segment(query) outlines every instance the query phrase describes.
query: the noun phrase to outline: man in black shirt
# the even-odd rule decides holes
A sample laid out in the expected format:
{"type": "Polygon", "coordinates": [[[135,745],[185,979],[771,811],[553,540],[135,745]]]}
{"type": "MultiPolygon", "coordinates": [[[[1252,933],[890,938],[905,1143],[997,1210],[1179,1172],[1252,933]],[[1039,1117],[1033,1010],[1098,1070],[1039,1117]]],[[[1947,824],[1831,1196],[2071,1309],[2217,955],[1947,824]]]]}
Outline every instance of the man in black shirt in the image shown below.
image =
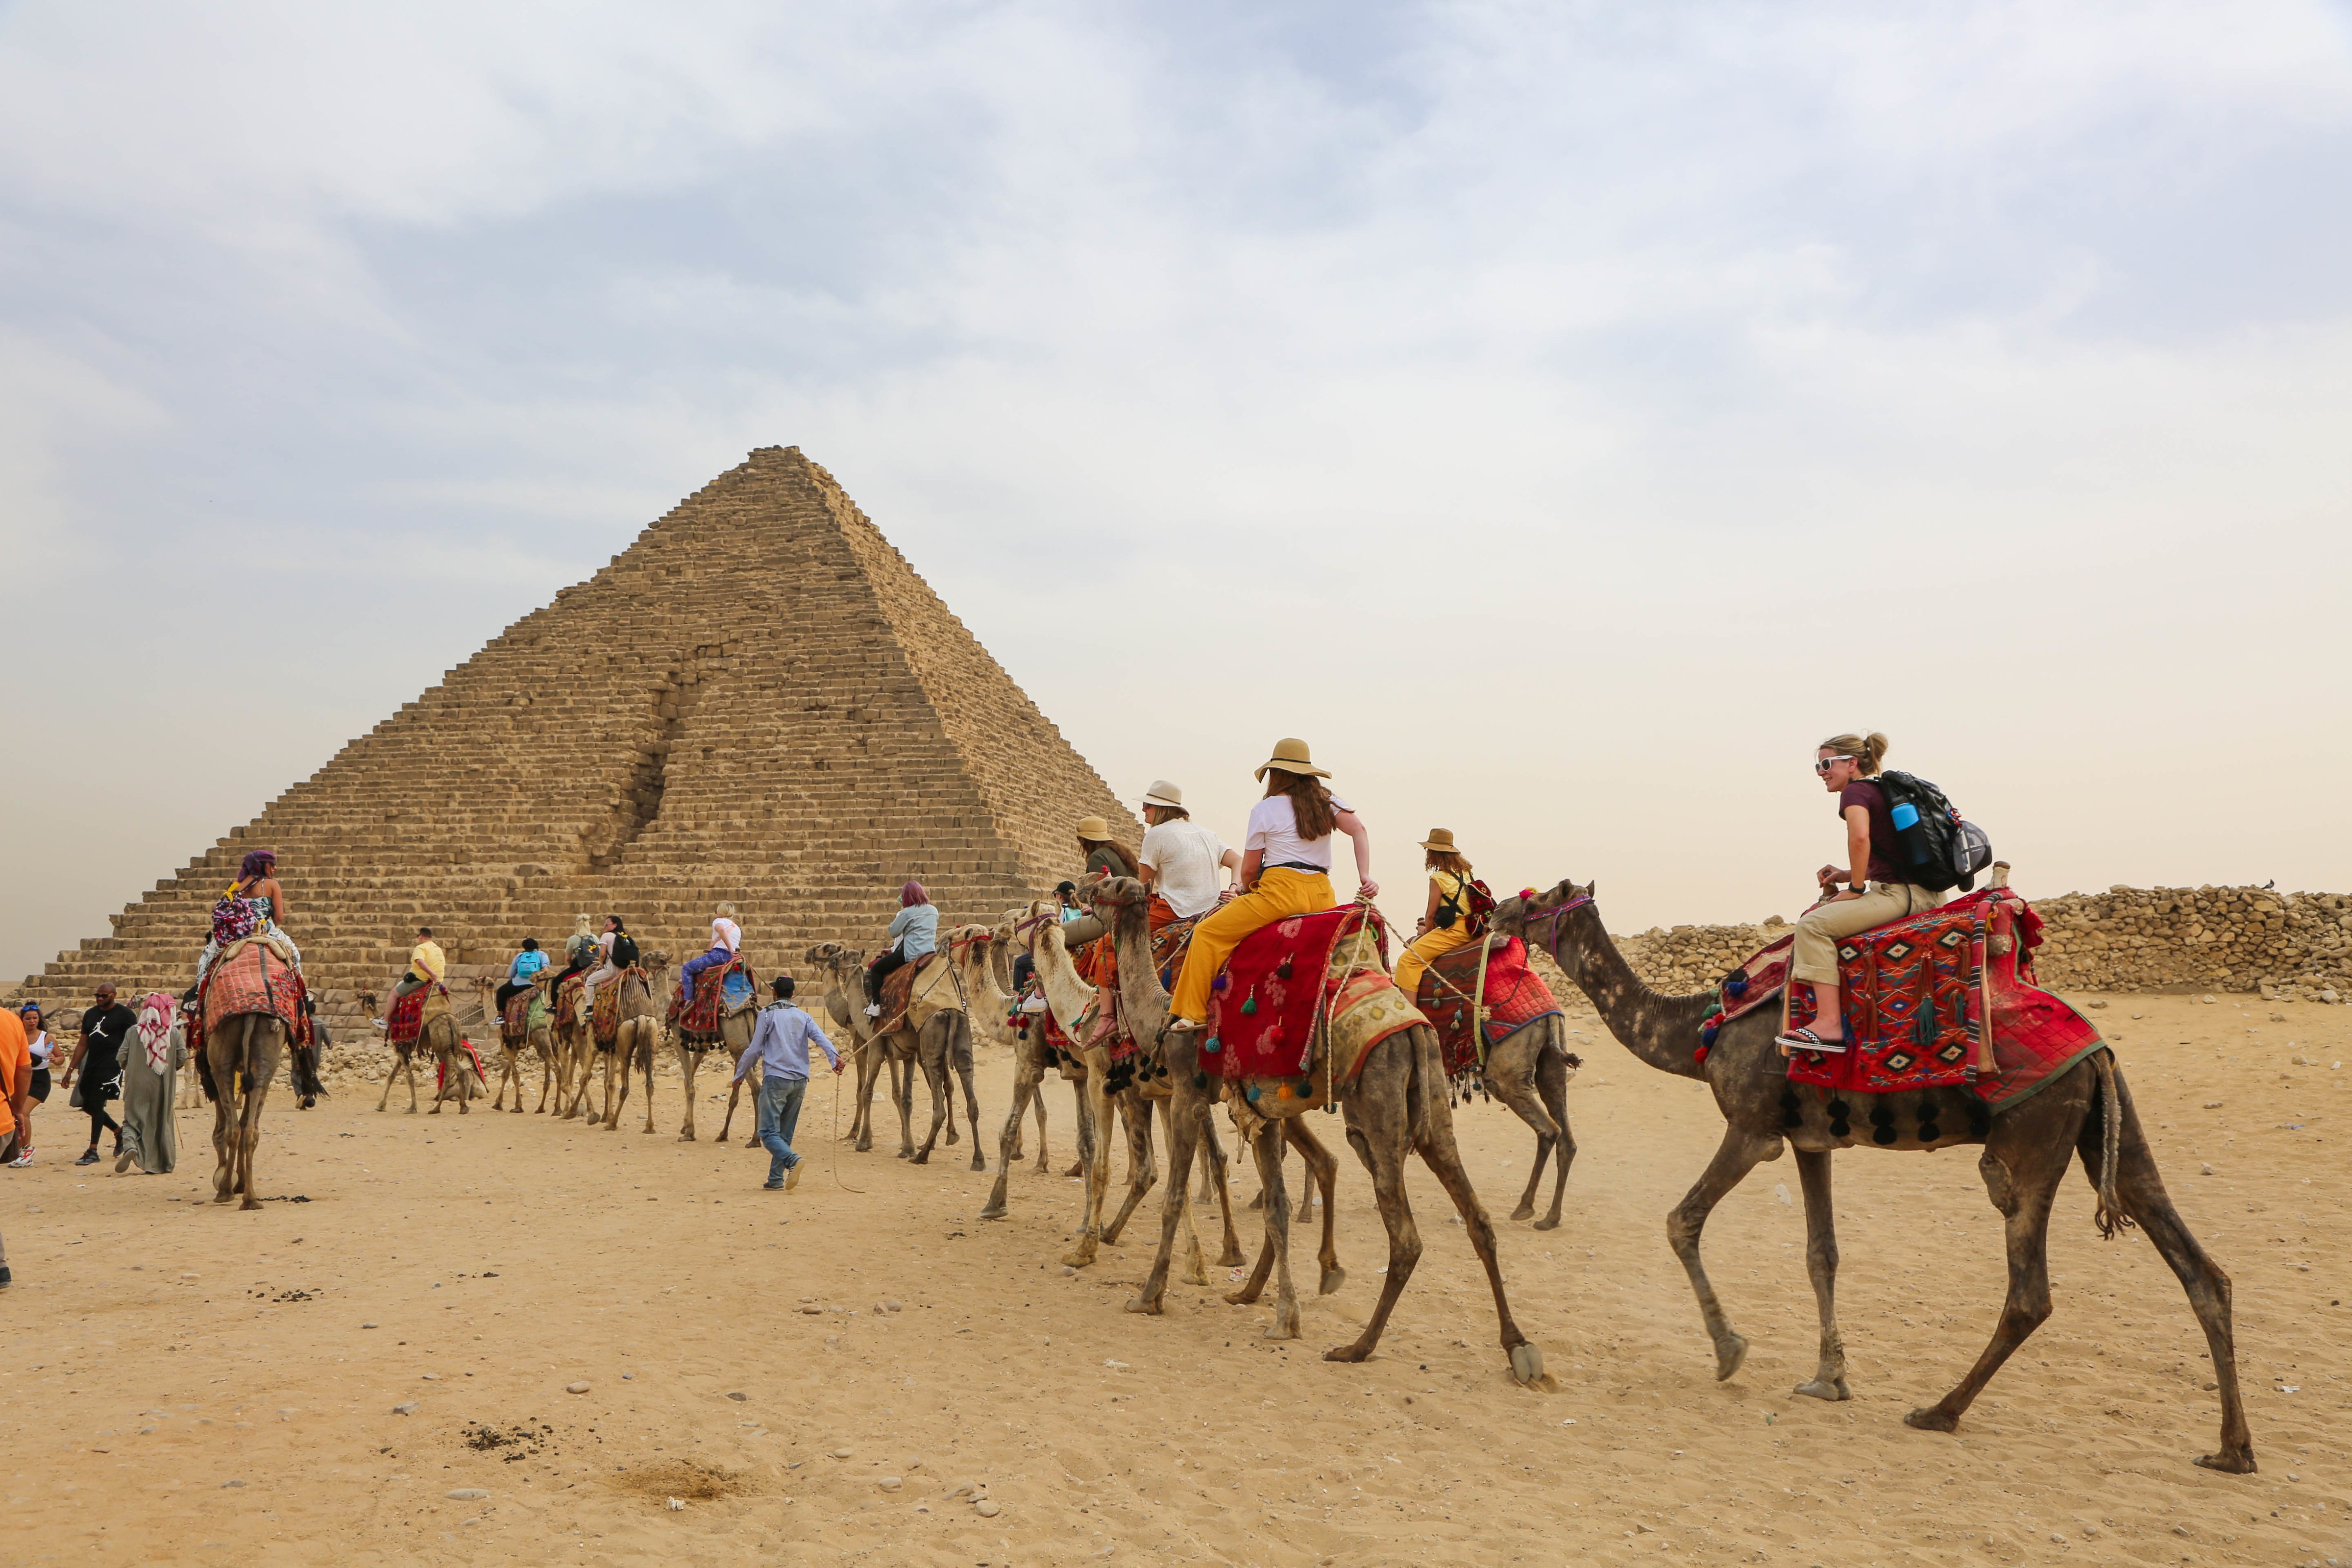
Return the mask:
{"type": "Polygon", "coordinates": [[[121,1097],[121,1051],[137,1022],[137,1015],[118,1002],[115,985],[103,983],[96,989],[94,1004],[82,1016],[79,1041],[68,1066],[63,1085],[70,1089],[78,1075],[82,1081],[81,1104],[91,1121],[90,1142],[78,1166],[98,1163],[100,1131],[111,1130],[115,1136],[114,1152],[121,1154],[121,1127],[107,1111],[107,1102],[121,1097]]]}

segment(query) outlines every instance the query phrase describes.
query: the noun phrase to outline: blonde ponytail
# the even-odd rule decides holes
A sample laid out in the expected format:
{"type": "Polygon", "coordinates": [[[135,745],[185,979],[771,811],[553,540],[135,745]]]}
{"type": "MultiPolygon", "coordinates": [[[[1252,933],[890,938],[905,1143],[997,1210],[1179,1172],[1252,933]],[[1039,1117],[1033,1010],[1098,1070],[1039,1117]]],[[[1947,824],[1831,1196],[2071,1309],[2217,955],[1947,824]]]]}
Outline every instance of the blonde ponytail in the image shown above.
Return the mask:
{"type": "Polygon", "coordinates": [[[1863,777],[1877,773],[1889,748],[1889,741],[1884,733],[1873,731],[1866,734],[1844,733],[1822,741],[1817,748],[1854,758],[1857,762],[1857,773],[1863,777]]]}

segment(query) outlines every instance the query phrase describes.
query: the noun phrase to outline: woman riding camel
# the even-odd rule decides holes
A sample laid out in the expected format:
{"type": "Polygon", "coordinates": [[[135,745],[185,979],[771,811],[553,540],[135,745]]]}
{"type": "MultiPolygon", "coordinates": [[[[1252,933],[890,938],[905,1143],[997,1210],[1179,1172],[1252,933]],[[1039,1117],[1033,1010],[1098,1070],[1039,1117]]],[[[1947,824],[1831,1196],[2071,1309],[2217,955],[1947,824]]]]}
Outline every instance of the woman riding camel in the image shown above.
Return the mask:
{"type": "Polygon", "coordinates": [[[1837,940],[1941,905],[1946,896],[1906,881],[1898,870],[1896,835],[1886,794],[1870,776],[1877,773],[1889,744],[1884,733],[1837,735],[1819,744],[1814,768],[1827,792],[1839,795],[1839,814],[1846,826],[1847,865],[1821,867],[1816,879],[1825,896],[1796,922],[1790,976],[1812,985],[1818,1011],[1812,1024],[1783,1033],[1778,1041],[1785,1057],[1790,1050],[1843,1051],[1847,1045],[1843,1021],[1837,940]],[[1840,881],[1847,885],[1832,896],[1826,889],[1840,881]]]}
{"type": "Polygon", "coordinates": [[[583,978],[580,1016],[593,1020],[595,994],[601,985],[615,979],[635,962],[635,942],[627,937],[623,918],[614,913],[606,918],[604,931],[595,938],[592,962],[594,965],[583,978]],[[618,954],[623,952],[628,955],[625,962],[618,954]]]}
{"type": "MultiPolygon", "coordinates": [[[[274,931],[293,956],[294,966],[299,973],[301,964],[299,951],[283,928],[289,915],[285,893],[276,875],[277,855],[270,849],[255,849],[243,856],[238,877],[223,893],[223,901],[244,900],[257,920],[256,931],[274,931]]],[[[211,964],[221,948],[218,937],[209,938],[200,955],[196,972],[196,984],[201,989],[211,964]]]]}
{"type": "Polygon", "coordinates": [[[1276,921],[1332,908],[1337,902],[1329,879],[1334,835],[1344,832],[1353,842],[1360,899],[1377,899],[1369,830],[1353,811],[1321,783],[1330,773],[1312,763],[1307,742],[1295,738],[1283,740],[1255,775],[1266,784],[1266,795],[1250,812],[1240,881],[1246,889],[1202,920],[1196,928],[1171,1005],[1170,1028],[1195,1031],[1202,1026],[1213,982],[1233,951],[1251,933],[1276,921]]]}
{"type": "Polygon", "coordinates": [[[501,1016],[512,996],[530,988],[539,973],[545,969],[549,962],[535,938],[525,938],[521,949],[511,963],[508,980],[499,987],[496,995],[496,1005],[501,1016]]]}
{"type": "Polygon", "coordinates": [[[878,1017],[884,981],[896,970],[935,951],[939,914],[921,883],[911,879],[901,885],[901,907],[887,926],[888,947],[869,966],[865,976],[869,998],[866,1016],[878,1017]]]}
{"type": "MultiPolygon", "coordinates": [[[[1080,947],[1071,954],[1075,967],[1095,988],[1095,997],[1079,1019],[1079,1038],[1089,1041],[1111,1029],[1114,1015],[1111,995],[1118,984],[1118,958],[1112,940],[1106,935],[1080,947]]],[[[1141,863],[1136,851],[1115,838],[1107,819],[1090,816],[1077,822],[1075,831],[1087,877],[1141,878],[1141,863]]]]}
{"type": "Polygon", "coordinates": [[[724,968],[732,963],[740,952],[741,938],[740,928],[732,918],[736,908],[731,902],[719,904],[711,924],[711,945],[706,952],[687,962],[681,971],[681,1005],[690,1005],[693,1000],[698,977],[706,971],[724,968]]]}
{"type": "Polygon", "coordinates": [[[1412,942],[1402,951],[1394,968],[1394,984],[1409,997],[1415,996],[1427,964],[1443,954],[1464,945],[1470,940],[1466,886],[1472,876],[1472,867],[1457,848],[1450,829],[1433,828],[1423,844],[1429,883],[1426,907],[1412,942]]]}

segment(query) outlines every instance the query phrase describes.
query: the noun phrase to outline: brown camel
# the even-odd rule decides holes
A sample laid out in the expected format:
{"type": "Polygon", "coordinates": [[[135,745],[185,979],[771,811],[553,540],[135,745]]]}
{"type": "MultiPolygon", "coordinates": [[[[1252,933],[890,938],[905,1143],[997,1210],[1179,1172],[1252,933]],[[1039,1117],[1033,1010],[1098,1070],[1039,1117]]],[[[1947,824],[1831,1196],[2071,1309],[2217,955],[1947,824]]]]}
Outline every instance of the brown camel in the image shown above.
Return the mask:
{"type": "MultiPolygon", "coordinates": [[[[2006,1110],[1990,1111],[1972,1091],[1950,1089],[1872,1096],[1870,1146],[1908,1151],[1981,1143],[1979,1170],[2007,1228],[2008,1296],[1991,1341],[1969,1373],[1936,1405],[1913,1410],[1905,1419],[1913,1427],[1950,1433],[1986,1384],[2052,1310],[2046,1250],[2050,1212],[2072,1157],[2078,1156],[2099,1195],[2102,1231],[2137,1223],[2181,1281],[2207,1339],[2221,1404],[2221,1449],[2196,1461],[2206,1468],[2242,1474],[2256,1468],[2234,1359],[2231,1280],[2195,1241],[2165,1190],[2120,1068],[2102,1047],[2006,1110]]],[[[1700,1261],[1700,1235],[1710,1210],[1757,1165],[1794,1144],[1808,1219],[1807,1259],[1821,1321],[1818,1369],[1795,1393],[1831,1401],[1851,1398],[1833,1298],[1837,1259],[1830,1158],[1836,1150],[1856,1146],[1845,1101],[1792,1089],[1776,1041],[1780,1012],[1768,1005],[1722,1026],[1703,1063],[1693,1060],[1701,1024],[1717,1006],[1715,992],[1678,997],[1658,994],[1636,977],[1604,929],[1590,886],[1563,881],[1545,894],[1503,901],[1493,915],[1494,927],[1543,946],[1589,996],[1617,1039],[1650,1067],[1707,1083],[1727,1126],[1709,1167],[1668,1218],[1668,1240],[1688,1274],[1717,1353],[1718,1381],[1740,1368],[1748,1342],[1733,1330],[1700,1261]]],[[[2006,864],[1995,866],[1993,886],[2006,884],[2006,864]]]]}
{"type": "Polygon", "coordinates": [[[556,1081],[555,1051],[551,1026],[551,1006],[547,1004],[547,971],[542,969],[532,982],[537,1000],[541,1005],[535,1026],[527,1004],[524,1028],[516,1030],[498,1009],[496,996],[499,983],[492,975],[478,976],[476,983],[486,1033],[495,1025],[501,1046],[500,1071],[493,1094],[493,1112],[506,1110],[503,1096],[509,1081],[516,1091],[512,1113],[522,1114],[524,1052],[536,1054],[542,1068],[542,1092],[538,1110],[542,1114],[556,1081]]]}
{"type": "MultiPolygon", "coordinates": [[[[1081,1127],[1094,1131],[1080,1148],[1085,1163],[1081,1222],[1076,1247],[1062,1260],[1069,1268],[1085,1268],[1096,1261],[1100,1244],[1116,1245],[1126,1223],[1159,1179],[1151,1136],[1155,1107],[1132,1080],[1116,1092],[1108,1088],[1112,1064],[1108,1043],[1079,1045],[1070,1053],[1085,1073],[1078,1086],[1087,1107],[1081,1127]],[[1119,1119],[1126,1126],[1129,1164],[1127,1194],[1117,1215],[1105,1223],[1112,1150],[1108,1135],[1119,1119]]],[[[1066,927],[1053,901],[1037,900],[1013,926],[1015,941],[1030,952],[1045,996],[1058,1026],[1074,1043],[1078,1039],[1079,1017],[1094,998],[1094,986],[1078,973],[1068,943],[1073,931],[1081,942],[1097,939],[1104,931],[1098,918],[1090,914],[1066,927]]],[[[1169,1194],[1185,1239],[1188,1282],[1207,1285],[1206,1263],[1180,1184],[1169,1194]]],[[[1229,1187],[1220,1182],[1225,1217],[1225,1267],[1241,1261],[1231,1222],[1229,1187]]],[[[982,1217],[1001,1217],[1002,1176],[998,1194],[982,1217]]]]}
{"type": "MultiPolygon", "coordinates": [[[[718,1035],[691,1034],[682,1028],[675,1031],[687,1105],[679,1142],[696,1142],[695,1110],[695,1079],[704,1053],[719,1049],[725,1058],[724,1068],[731,1074],[732,1065],[750,1043],[761,1005],[756,994],[747,1004],[722,1016],[718,1035]]],[[[702,971],[698,984],[716,985],[723,983],[723,971],[717,969],[702,971]]],[[[721,912],[731,914],[732,905],[720,905],[721,912]]],[[[726,1138],[726,1126],[723,1122],[720,1142],[726,1138]]],[[[729,1115],[730,1120],[734,1103],[730,1099],[729,1115]]],[[[650,1121],[650,1091],[648,1088],[648,1110],[650,1121]]]]}
{"type": "Polygon", "coordinates": [[[257,1210],[262,1205],[254,1190],[254,1163],[259,1142],[261,1112],[289,1038],[284,1021],[270,1013],[220,1014],[217,1017],[208,1010],[205,1017],[205,1076],[215,1100],[215,1203],[226,1203],[242,1194],[241,1210],[257,1210]]]}
{"type": "MultiPolygon", "coordinates": [[[[1360,1362],[1370,1358],[1423,1250],[1402,1179],[1406,1155],[1416,1152],[1451,1196],[1487,1277],[1498,1316],[1500,1342],[1520,1384],[1552,1390],[1540,1351],[1518,1328],[1509,1309],[1492,1225],[1463,1164],[1453,1130],[1451,1092],[1435,1032],[1420,1022],[1374,1045],[1339,1098],[1347,1138],[1370,1174],[1390,1243],[1390,1261],[1379,1300],[1358,1340],[1325,1352],[1327,1361],[1360,1362]]],[[[1329,1042],[1318,1026],[1308,1074],[1319,1085],[1311,1095],[1283,1100],[1276,1093],[1286,1080],[1244,1080],[1238,1121],[1244,1121],[1266,1193],[1265,1213],[1277,1300],[1269,1337],[1297,1338],[1304,1328],[1288,1267],[1288,1207],[1281,1158],[1287,1122],[1321,1106],[1329,1042]]],[[[1202,1032],[1166,1030],[1168,996],[1148,962],[1130,984],[1123,946],[1120,980],[1130,1028],[1159,1034],[1166,1079],[1172,1088],[1171,1149],[1173,1191],[1188,1181],[1200,1118],[1195,1109],[1214,1091],[1199,1058],[1202,1032]]],[[[1101,907],[1114,907],[1130,926],[1141,926],[1147,894],[1140,883],[1112,878],[1080,894],[1101,907]]],[[[1175,1221],[1164,1212],[1160,1251],[1130,1311],[1160,1313],[1175,1221]]]]}
{"type": "Polygon", "coordinates": [[[1006,1173],[1024,1157],[1023,1137],[1024,1117],[1034,1105],[1040,1147],[1035,1168],[1039,1174],[1048,1173],[1047,1115],[1041,1085],[1048,1066],[1043,1029],[1034,1024],[1024,1030],[1006,1021],[1016,1003],[1004,990],[1010,974],[1002,974],[1013,916],[1009,914],[995,929],[965,928],[984,934],[950,950],[950,959],[957,966],[975,1037],[1008,1048],[1015,1064],[1015,1079],[1010,1110],[1000,1141],[999,1189],[1003,1188],[1006,1173]]]}
{"type": "MultiPolygon", "coordinates": [[[[466,1063],[467,1074],[471,1075],[470,1060],[460,1046],[458,1030],[446,997],[427,997],[418,1037],[406,1042],[390,1042],[394,1057],[378,1105],[379,1113],[387,1110],[390,1089],[404,1072],[411,1095],[410,1115],[418,1112],[415,1060],[419,1055],[429,1055],[438,1067],[440,1081],[432,1112],[437,1114],[453,1084],[453,1058],[466,1063]]],[[[460,1114],[467,1114],[472,1084],[457,1083],[460,1114]]],[[[373,994],[362,994],[371,1013],[374,1005],[373,994]]]]}
{"type": "MultiPolygon", "coordinates": [[[[1479,1078],[1487,1092],[1511,1109],[1537,1134],[1537,1152],[1526,1189],[1509,1218],[1514,1221],[1530,1219],[1547,1163],[1557,1152],[1555,1180],[1549,1213],[1531,1226],[1538,1231],[1557,1228],[1561,1222],[1565,1187],[1577,1150],[1567,1110],[1566,1090],[1581,1060],[1567,1048],[1567,1028],[1563,1016],[1554,1014],[1528,1023],[1491,1047],[1479,1078]]],[[[1490,931],[1487,941],[1498,945],[1507,938],[1490,931]]]]}
{"type": "Polygon", "coordinates": [[[619,1020],[614,1047],[599,1051],[604,1064],[603,1130],[614,1131],[629,1091],[629,1076],[633,1069],[643,1073],[646,1118],[642,1132],[655,1132],[653,1079],[655,1054],[664,1034],[662,1000],[667,992],[667,953],[650,951],[610,984],[618,986],[616,1004],[619,1020]]]}
{"type": "MultiPolygon", "coordinates": [[[[856,1076],[853,1125],[845,1136],[861,1153],[872,1148],[872,1101],[876,1082],[887,1067],[889,1074],[893,1104],[898,1100],[902,1076],[912,1071],[912,1058],[893,1055],[893,1046],[908,1044],[903,1033],[888,1040],[877,1039],[873,1031],[879,1020],[866,1016],[864,953],[837,942],[826,942],[809,948],[806,960],[824,973],[829,982],[824,1007],[834,1026],[845,1037],[839,1048],[855,1058],[856,1076]]],[[[902,1142],[901,1158],[912,1152],[909,1135],[902,1142]]]]}
{"type": "Polygon", "coordinates": [[[427,1114],[439,1114],[446,1100],[455,1096],[460,1115],[469,1114],[470,1100],[478,1088],[474,1058],[465,1047],[463,1037],[453,1007],[446,1005],[436,1014],[428,1002],[428,1012],[422,1024],[417,1043],[417,1052],[429,1055],[436,1063],[437,1081],[435,1101],[427,1114]]]}
{"type": "MultiPolygon", "coordinates": [[[[569,987],[573,994],[574,1010],[571,1023],[552,1022],[553,1058],[558,1079],[556,1101],[558,1114],[565,1121],[582,1118],[593,1076],[597,1053],[592,1022],[581,999],[585,991],[575,975],[569,987]]],[[[565,983],[551,980],[549,1006],[551,1019],[560,1015],[559,1000],[565,983]]],[[[599,1119],[588,1117],[592,1124],[599,1119]]]]}

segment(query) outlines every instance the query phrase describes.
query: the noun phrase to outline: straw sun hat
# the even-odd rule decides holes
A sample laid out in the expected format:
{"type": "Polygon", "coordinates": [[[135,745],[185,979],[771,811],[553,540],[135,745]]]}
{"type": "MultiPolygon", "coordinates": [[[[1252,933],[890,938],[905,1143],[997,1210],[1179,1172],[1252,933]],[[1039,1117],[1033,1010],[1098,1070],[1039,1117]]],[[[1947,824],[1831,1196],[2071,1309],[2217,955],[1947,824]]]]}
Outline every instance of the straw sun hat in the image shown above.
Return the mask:
{"type": "Polygon", "coordinates": [[[1276,769],[1297,774],[1329,778],[1329,772],[1312,763],[1307,744],[1303,739],[1286,738],[1278,742],[1269,761],[1255,771],[1255,777],[1262,782],[1267,771],[1276,769]]]}
{"type": "Polygon", "coordinates": [[[1097,816],[1084,818],[1076,824],[1075,831],[1077,837],[1091,841],[1108,841],[1113,837],[1110,826],[1104,817],[1097,816]]]}
{"type": "Polygon", "coordinates": [[[1419,846],[1428,851],[1459,854],[1453,832],[1444,828],[1432,828],[1427,838],[1419,846]]]}
{"type": "Polygon", "coordinates": [[[1155,780],[1142,798],[1142,805],[1182,809],[1181,791],[1175,784],[1165,780],[1155,780]]]}

